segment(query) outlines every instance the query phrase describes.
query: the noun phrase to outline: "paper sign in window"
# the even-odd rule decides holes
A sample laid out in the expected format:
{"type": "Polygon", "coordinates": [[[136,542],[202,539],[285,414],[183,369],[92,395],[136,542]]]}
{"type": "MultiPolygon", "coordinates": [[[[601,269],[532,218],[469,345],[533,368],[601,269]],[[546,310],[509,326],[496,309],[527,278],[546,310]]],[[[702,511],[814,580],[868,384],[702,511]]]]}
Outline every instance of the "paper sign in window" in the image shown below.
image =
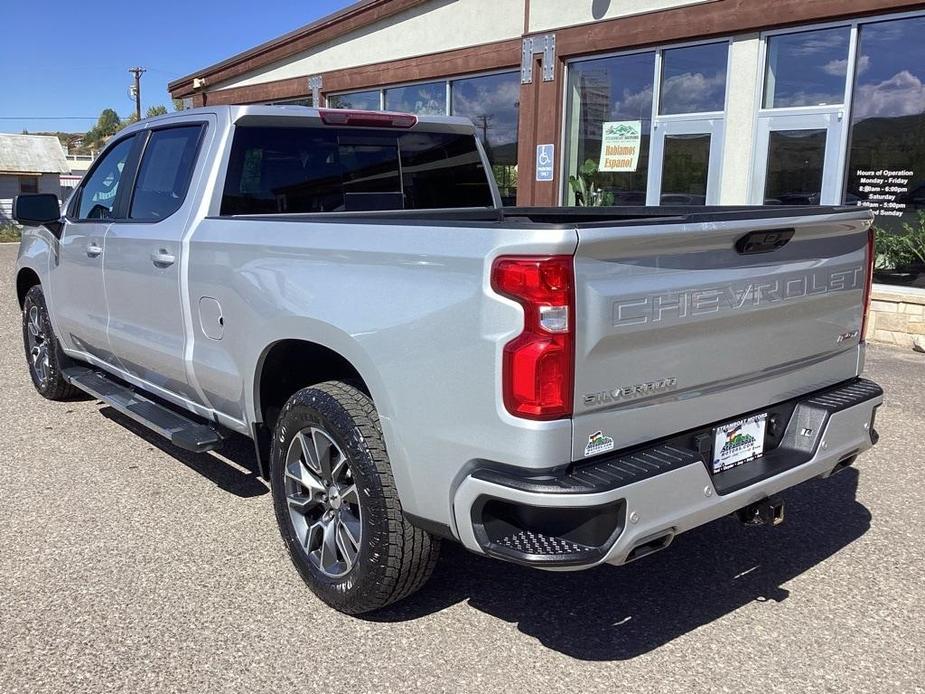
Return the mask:
{"type": "Polygon", "coordinates": [[[598,171],[603,172],[635,172],[638,166],[641,144],[642,121],[621,121],[603,122],[602,129],[601,150],[598,171]]]}

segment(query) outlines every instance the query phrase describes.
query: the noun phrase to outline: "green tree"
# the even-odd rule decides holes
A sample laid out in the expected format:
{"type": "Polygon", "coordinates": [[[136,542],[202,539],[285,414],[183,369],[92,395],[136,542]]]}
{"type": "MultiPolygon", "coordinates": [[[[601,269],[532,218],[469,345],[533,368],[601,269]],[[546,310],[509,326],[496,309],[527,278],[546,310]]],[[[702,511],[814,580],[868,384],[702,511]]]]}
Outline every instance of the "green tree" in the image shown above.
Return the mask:
{"type": "Polygon", "coordinates": [[[121,120],[118,115],[113,109],[107,108],[102,111],[95,126],[88,131],[85,136],[85,142],[89,144],[100,144],[107,138],[116,133],[123,125],[121,120]]]}
{"type": "Polygon", "coordinates": [[[150,118],[162,115],[166,115],[168,112],[166,107],[162,105],[156,105],[148,108],[146,112],[146,118],[150,118]]]}
{"type": "Polygon", "coordinates": [[[184,100],[180,98],[172,98],[173,106],[173,111],[177,112],[185,110],[184,100]]]}

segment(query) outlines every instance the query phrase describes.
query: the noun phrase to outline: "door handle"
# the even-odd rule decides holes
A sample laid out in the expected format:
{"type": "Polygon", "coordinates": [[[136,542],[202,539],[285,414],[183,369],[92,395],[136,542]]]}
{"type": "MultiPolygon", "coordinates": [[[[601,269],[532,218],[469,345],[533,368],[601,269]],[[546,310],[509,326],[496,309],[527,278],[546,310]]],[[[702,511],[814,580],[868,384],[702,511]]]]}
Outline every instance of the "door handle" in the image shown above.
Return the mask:
{"type": "Polygon", "coordinates": [[[96,241],[91,241],[86,248],[86,252],[87,256],[91,258],[95,258],[101,255],[104,249],[95,242],[96,241]]]}
{"type": "Polygon", "coordinates": [[[160,249],[159,251],[151,254],[152,263],[157,267],[164,268],[168,267],[174,263],[176,259],[175,256],[164,249],[160,249]]]}

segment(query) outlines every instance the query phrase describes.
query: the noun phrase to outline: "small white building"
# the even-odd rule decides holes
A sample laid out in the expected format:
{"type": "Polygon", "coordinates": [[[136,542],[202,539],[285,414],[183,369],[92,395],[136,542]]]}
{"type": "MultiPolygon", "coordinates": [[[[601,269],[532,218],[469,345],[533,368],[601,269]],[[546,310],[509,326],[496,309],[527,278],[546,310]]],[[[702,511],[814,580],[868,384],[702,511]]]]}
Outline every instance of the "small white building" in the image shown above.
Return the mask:
{"type": "Polygon", "coordinates": [[[11,211],[13,198],[17,195],[31,193],[53,193],[60,196],[62,192],[61,176],[69,174],[71,170],[57,137],[45,135],[24,135],[0,133],[0,223],[11,221],[11,211]]]}

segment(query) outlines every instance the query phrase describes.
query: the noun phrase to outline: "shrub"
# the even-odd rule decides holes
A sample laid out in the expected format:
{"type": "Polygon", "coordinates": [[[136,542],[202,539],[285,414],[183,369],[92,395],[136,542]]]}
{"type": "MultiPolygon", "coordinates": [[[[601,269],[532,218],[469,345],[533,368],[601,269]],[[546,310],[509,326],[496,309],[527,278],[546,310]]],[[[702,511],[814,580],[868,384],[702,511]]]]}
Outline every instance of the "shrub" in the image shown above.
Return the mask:
{"type": "Polygon", "coordinates": [[[892,269],[903,268],[916,264],[925,264],[925,210],[920,210],[913,222],[906,221],[902,223],[900,232],[895,233],[879,228],[875,228],[875,246],[878,269],[892,269]]]}
{"type": "Polygon", "coordinates": [[[0,223],[0,242],[18,242],[21,238],[21,229],[16,225],[9,223],[0,223]]]}

